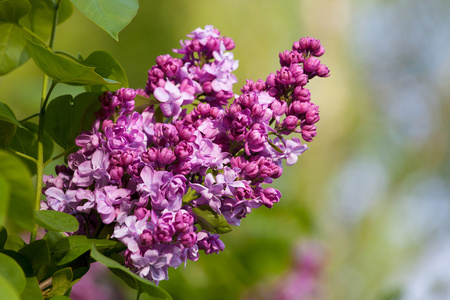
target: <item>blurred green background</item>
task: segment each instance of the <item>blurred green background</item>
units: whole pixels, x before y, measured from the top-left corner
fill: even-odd
[[[165,1],[141,0],[138,15],[120,34],[118,43],[75,10],[74,15],[57,29],[55,49],[88,56],[93,50],[107,50],[123,65],[132,88],[144,87],[149,69],[158,55],[169,53],[195,28],[211,24],[236,41],[234,56],[240,64],[236,74],[240,82],[235,86],[236,94],[247,78],[256,80],[278,70],[278,53],[291,48],[293,42],[304,36],[319,38],[327,51],[321,60],[332,70],[330,78],[313,80],[309,85],[313,102],[320,106],[321,120],[317,125],[318,135],[295,166],[284,168],[284,175],[274,183],[284,196],[272,209],[260,208],[244,219],[241,227],[222,237],[227,249],[219,255],[201,256],[198,262],[188,262],[186,268],[169,271],[170,280],[159,284],[177,299],[380,299],[450,299],[450,142],[449,138],[450,90],[450,2],[446,0],[368,0],[314,1],[292,0]],[[19,119],[38,111],[42,76],[33,63],[29,62],[0,79],[1,100],[14,109]],[[78,93],[83,89],[59,85],[53,94]],[[281,295],[292,285],[291,274],[302,273],[289,297]],[[131,290],[123,289],[133,299]]]

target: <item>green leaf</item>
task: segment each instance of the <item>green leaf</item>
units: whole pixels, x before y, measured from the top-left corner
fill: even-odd
[[[36,159],[38,154],[37,144],[38,138],[38,125],[30,122],[26,122],[22,124],[26,127],[24,128],[17,128],[15,135],[12,138],[9,144],[9,148],[17,151],[27,155]],[[51,156],[53,152],[54,146],[53,140],[48,136],[50,135],[44,133],[43,145],[44,155],[44,161],[48,160]],[[35,162],[29,160],[21,157],[22,161],[27,165],[32,174],[32,175],[36,174],[37,167]]]
[[[16,132],[16,127],[14,124],[4,121],[0,120],[0,148],[7,149],[9,146],[11,140],[14,136]]]
[[[24,30],[15,24],[9,23],[0,23],[0,76],[4,75],[8,73],[21,65],[26,62],[29,58],[28,52],[26,50],[26,38],[30,35]]]
[[[197,217],[198,222],[203,229],[210,232],[222,234],[227,233],[233,230],[231,226],[228,223],[223,215],[219,215],[214,211],[212,209],[209,205],[201,205],[201,206],[193,208],[193,211]]]
[[[172,297],[165,291],[161,288],[157,286],[153,283],[133,273],[128,269],[123,266],[114,260],[105,256],[98,251],[93,244],[91,252],[91,257],[102,264],[109,268],[114,274],[120,278],[130,287],[137,290],[139,292],[143,292],[148,294],[156,299],[172,299]]]
[[[7,236],[8,237],[6,228],[2,226],[0,226],[0,249],[3,249],[7,240]]]
[[[35,215],[36,221],[39,226],[44,228],[48,230],[63,232],[76,232],[79,228],[79,224],[77,220],[74,216],[62,212],[49,210],[43,210],[41,211],[35,211]]]
[[[2,229],[0,232],[2,233],[5,232],[6,234],[6,230],[3,226],[8,212],[10,197],[9,199],[10,192],[10,188],[9,184],[5,178],[1,175],[0,176],[0,225]],[[0,238],[0,249],[2,249],[4,245],[4,242],[2,245],[1,240]],[[6,239],[5,237],[5,241],[6,243]]]
[[[27,39],[27,48],[29,53],[39,68],[47,75],[52,78],[55,82],[73,85],[92,85],[111,84],[116,83],[111,80],[102,78],[99,74],[95,73],[94,68],[84,66],[73,60],[61,55],[56,54],[49,49],[32,41]]]
[[[5,242],[4,249],[10,250],[17,251],[24,247],[26,244],[18,235],[10,234],[7,237],[6,244]]]
[[[50,297],[64,295],[66,292],[71,286],[73,275],[72,269],[69,267],[57,271],[53,274],[52,279],[52,289],[49,294]]]
[[[125,73],[123,69],[119,63],[112,55],[107,52],[103,51],[94,51],[84,60],[81,63],[86,66],[95,67],[95,72],[101,75],[102,77],[111,79],[121,83],[120,87],[128,87],[128,80]],[[114,90],[120,88],[116,85],[104,85],[100,86],[89,86],[89,91]]]
[[[50,263],[50,258],[49,249],[46,242],[43,240],[37,240],[24,247],[18,251],[21,255],[29,259],[33,270],[34,275],[40,280],[42,280],[47,272],[48,267]]]
[[[26,27],[36,34],[44,40],[47,40],[50,36],[52,28],[53,19],[54,11],[54,0],[27,0],[31,3],[31,8],[27,15],[21,19],[19,23],[23,26]],[[71,16],[73,12],[73,7],[72,3],[68,0],[62,0],[60,3],[58,13],[58,24],[61,24]]]
[[[55,247],[54,251],[55,253],[55,257],[62,257],[57,263],[57,265],[63,265],[73,261],[91,249],[92,245],[94,244],[101,249],[105,249],[117,247],[121,245],[121,243],[117,241],[110,240],[94,239],[89,239],[85,236],[73,235],[59,241]]]
[[[44,299],[40,290],[38,281],[36,277],[27,277],[26,280],[26,284],[25,288],[20,296],[22,300],[44,300]]]
[[[0,276],[0,299],[16,300],[20,300],[19,294],[17,291],[9,281],[2,276]]]
[[[9,199],[8,219],[23,228],[29,231],[33,230],[35,225],[34,218],[34,204],[35,194],[32,181],[31,180],[31,175],[28,169],[18,157],[4,150],[0,150],[0,174],[7,182],[10,188]]]
[[[90,130],[95,118],[94,112],[100,109],[101,106],[98,98],[102,93],[84,93],[77,95],[74,100],[71,95],[63,95],[51,101],[47,108],[46,115],[45,131],[49,134],[56,143],[67,150],[72,149],[75,145],[75,138],[83,131]]]
[[[79,0],[71,0],[74,5],[86,16],[118,41],[118,34],[122,29],[128,25],[135,16],[138,10],[139,6],[138,0],[97,0],[93,1]]]
[[[4,22],[17,23],[19,19],[26,15],[30,9],[31,7],[28,1],[26,0],[2,0],[4,1],[0,1],[0,22]]]
[[[3,253],[0,253],[0,276],[6,279],[14,288],[19,294],[22,292],[25,287],[26,283],[25,279],[25,275],[20,266],[14,259]],[[6,298],[1,298],[4,299]]]
[[[0,102],[0,120],[8,122],[18,127],[25,128],[16,118],[13,112],[9,107],[7,104]]]

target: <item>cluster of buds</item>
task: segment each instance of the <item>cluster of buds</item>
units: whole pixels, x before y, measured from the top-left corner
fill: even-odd
[[[189,260],[198,260],[199,250],[207,254],[218,253],[225,247],[219,236],[234,225],[238,226],[243,218],[254,209],[263,206],[270,208],[280,200],[281,194],[277,189],[264,186],[282,175],[282,161],[291,166],[308,147],[300,140],[311,141],[316,134],[315,123],[319,120],[318,107],[310,101],[310,92],[304,87],[312,77],[328,77],[329,70],[316,59],[325,52],[317,39],[303,38],[294,44],[293,49],[280,54],[281,69],[268,76],[267,80],[247,81],[239,95],[234,95],[232,87],[238,81],[232,73],[238,65],[230,51],[235,46],[233,40],[223,36],[212,26],[194,30],[175,52],[184,55],[181,59],[166,55],[159,56],[149,72],[145,89],[122,88],[114,92],[106,92],[100,98],[102,108],[98,111],[91,131],[80,134],[75,141],[80,150],[69,155],[67,166],[57,166],[57,176],[46,176],[44,192],[46,199],[41,208],[61,211],[74,215],[80,222],[79,234],[96,237],[106,225],[113,228],[112,237],[122,242],[128,248],[123,252],[126,266],[139,275],[155,282],[168,279],[168,267],[175,268]],[[148,105],[136,107],[137,98],[146,100]],[[298,137],[285,138],[292,133],[298,133]]]

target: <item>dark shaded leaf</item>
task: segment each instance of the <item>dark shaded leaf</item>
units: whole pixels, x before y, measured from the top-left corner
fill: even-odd
[[[94,112],[100,109],[101,106],[98,98],[102,93],[83,93],[78,95],[73,100],[71,95],[63,95],[51,101],[47,108],[46,117],[45,130],[56,143],[67,150],[72,149],[75,145],[75,138],[83,131],[90,130],[95,119]]]
[[[63,232],[74,232],[78,230],[79,224],[76,218],[69,214],[57,211],[47,210],[43,210],[41,211],[36,211],[35,214],[36,221],[39,226],[44,228],[48,230]]]
[[[219,215],[214,211],[212,209],[209,205],[203,205],[198,207],[193,208],[193,211],[197,217],[198,222],[203,229],[210,232],[222,234],[227,233],[233,230],[231,226],[228,223],[223,215]]]
[[[98,251],[94,244],[91,251],[91,257],[102,264],[109,268],[114,274],[120,278],[130,287],[137,290],[138,292],[142,292],[147,294],[156,299],[172,299],[172,297],[164,290],[153,283],[133,273],[128,269],[123,266],[114,260],[105,256]]]
[[[0,250],[0,253],[2,253],[10,257],[16,261],[20,266],[24,273],[26,277],[32,277],[34,276],[32,267],[30,262],[29,259],[23,256],[16,251],[12,250],[4,249],[5,250]],[[6,244],[5,247],[6,249]]]
[[[0,22],[4,22],[17,23],[19,19],[20,19],[27,14],[31,7],[30,3],[26,0],[4,0],[0,2]]]
[[[118,33],[130,23],[137,13],[139,6],[138,0],[98,0],[94,1],[76,0],[71,0],[74,5],[85,15],[114,38],[114,39],[118,40]]]
[[[27,155],[36,159],[38,154],[37,142],[38,138],[38,125],[30,122],[26,122],[22,124],[26,127],[24,128],[17,128],[15,135],[12,138],[9,144],[9,148],[17,151]],[[53,141],[48,134],[44,134],[43,144],[44,156],[44,161],[48,160],[52,156],[54,147]],[[36,168],[36,163],[25,158],[21,158],[24,163],[26,164],[33,175],[36,174],[37,166]]]
[[[5,242],[4,249],[9,250],[17,251],[24,247],[26,244],[18,235],[10,234],[7,237],[6,244]]]
[[[35,194],[32,181],[31,180],[31,175],[28,169],[17,156],[0,149],[0,173],[7,182],[10,188],[9,199],[10,199],[8,213],[8,219],[26,230],[32,231],[35,225],[34,218],[34,204]]]
[[[42,280],[47,272],[48,266],[50,263],[50,258],[49,249],[46,242],[43,240],[38,240],[33,242],[19,250],[19,254],[29,259],[34,275],[40,280]]]
[[[0,249],[3,249],[5,244],[7,240],[7,231],[5,227],[1,226],[0,227]]]

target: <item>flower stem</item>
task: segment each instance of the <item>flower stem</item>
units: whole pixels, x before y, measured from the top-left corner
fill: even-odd
[[[49,78],[47,75],[44,75],[42,91],[41,96],[41,103],[39,115],[38,135],[37,148],[37,164],[36,184],[35,203],[35,211],[40,209],[41,194],[43,179],[45,165],[44,164],[44,133],[45,115],[46,107],[52,92],[57,83],[58,82],[53,81],[49,89],[47,90]],[[49,44],[49,48],[52,49],[55,37],[58,16],[58,12],[60,0],[58,0],[54,6],[54,10],[52,27],[50,39]],[[36,240],[37,230],[38,228],[37,223],[30,235],[30,243]]]

